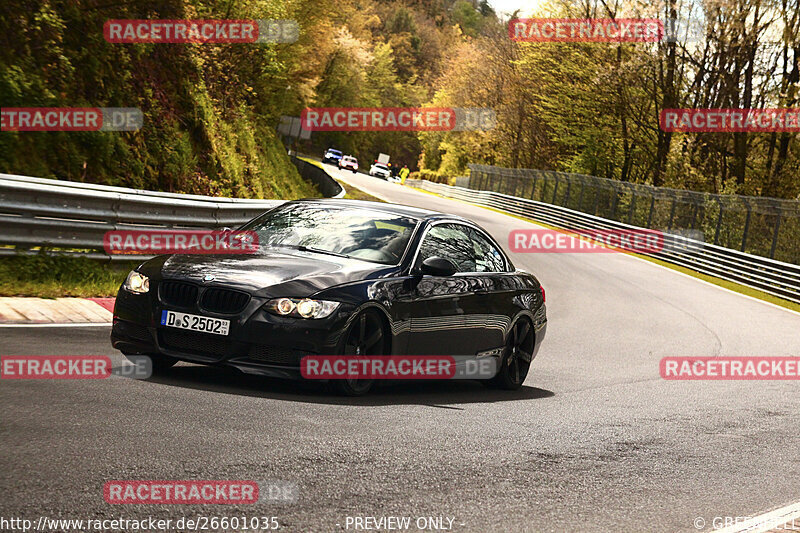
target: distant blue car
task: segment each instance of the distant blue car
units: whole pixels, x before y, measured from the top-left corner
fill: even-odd
[[[333,149],[328,149],[324,154],[322,159],[323,163],[328,163],[333,164],[338,166],[339,162],[343,156],[343,152]]]

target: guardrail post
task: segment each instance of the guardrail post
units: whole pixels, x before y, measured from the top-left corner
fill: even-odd
[[[550,204],[556,205],[556,198],[559,184],[559,180],[558,175],[555,175],[555,182],[552,200]]]
[[[672,230],[673,221],[676,208],[677,199],[678,198],[673,196],[670,214],[670,217],[668,225],[668,229]]]
[[[631,200],[628,218],[628,224],[632,224],[633,215],[635,210],[636,200],[637,197],[636,192],[632,190],[631,193]]]
[[[614,191],[612,200],[611,213],[609,218],[613,220],[616,220],[616,213],[618,201],[618,192],[616,188],[614,186],[613,191]]]
[[[721,199],[717,196],[718,207],[719,205],[719,211],[717,219],[714,240],[714,244],[718,246],[723,214],[724,210]]]
[[[651,199],[649,212],[647,226],[646,226],[649,230],[652,226],[652,220],[654,212],[655,196],[655,194],[651,192]]]
[[[690,230],[694,230],[695,228],[696,219],[699,207],[698,204],[694,203],[693,205],[692,218]]]
[[[778,209],[778,213],[776,216],[775,226],[773,232],[773,237],[769,257],[773,260],[775,254],[781,220],[781,213]]]
[[[581,180],[581,184],[577,209],[579,211],[583,210],[582,209],[583,196],[584,194],[585,182],[582,178]]]
[[[567,184],[567,188],[565,194],[565,199],[563,204],[561,204],[565,207],[569,206],[568,205],[570,193],[571,183],[569,179],[568,178],[566,182]]]
[[[743,252],[745,251],[748,233],[750,224],[751,216],[751,208],[747,200],[744,200],[747,208],[747,212],[745,222],[743,233],[741,246],[740,250]]]

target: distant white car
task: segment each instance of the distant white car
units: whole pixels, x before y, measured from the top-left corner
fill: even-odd
[[[339,161],[339,168],[344,170],[345,169],[350,169],[353,173],[357,172],[358,168],[358,162],[356,158],[349,155],[344,155]]]
[[[388,166],[382,163],[374,163],[371,167],[369,171],[369,175],[383,178],[388,181],[391,176],[391,171]]]

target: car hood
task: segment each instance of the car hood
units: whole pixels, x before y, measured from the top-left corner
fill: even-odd
[[[256,254],[238,255],[178,255],[160,256],[145,263],[139,270],[146,275],[161,279],[177,279],[209,286],[222,286],[241,289],[258,296],[271,297],[281,296],[294,297],[308,297],[319,291],[350,282],[389,276],[397,272],[398,267],[383,265],[311,252],[270,250]],[[214,276],[213,280],[205,281],[206,276]]]

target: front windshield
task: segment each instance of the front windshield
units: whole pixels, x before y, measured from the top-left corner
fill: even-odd
[[[397,264],[402,257],[418,220],[369,209],[292,204],[272,211],[246,225],[242,229],[257,232],[261,249],[279,247],[300,248],[350,257],[383,264]]]

